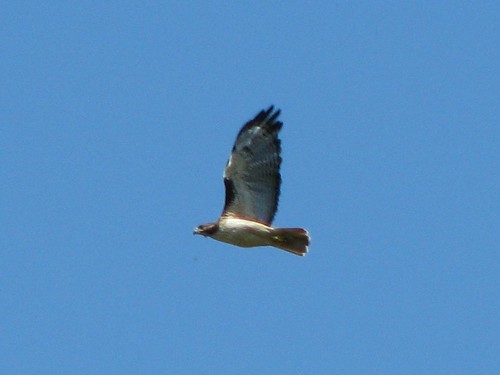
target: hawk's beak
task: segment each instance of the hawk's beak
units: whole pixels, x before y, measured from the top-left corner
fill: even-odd
[[[197,227],[196,227],[193,232],[193,235],[200,234],[199,228]]]

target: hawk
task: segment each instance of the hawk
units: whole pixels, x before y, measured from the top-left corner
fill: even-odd
[[[271,225],[277,210],[281,183],[280,169],[281,159],[281,142],[278,135],[283,123],[277,120],[281,110],[275,110],[272,105],[267,110],[263,110],[241,128],[238,134],[230,156],[227,162],[223,175],[225,187],[225,204],[221,215],[217,222],[200,225],[194,229],[194,234],[210,237],[216,240],[243,247],[272,246],[300,256],[307,254],[310,238],[307,231],[301,228],[275,228]]]

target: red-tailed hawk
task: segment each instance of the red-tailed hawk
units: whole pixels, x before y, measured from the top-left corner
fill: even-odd
[[[194,230],[194,234],[207,236],[220,241],[243,247],[272,246],[302,256],[307,253],[310,239],[307,231],[301,228],[273,228],[271,225],[277,209],[281,182],[280,170],[281,159],[280,155],[281,149],[278,135],[283,123],[277,120],[281,110],[273,112],[274,106],[257,114],[255,118],[244,125],[238,134],[224,172],[225,196],[225,204],[222,214],[217,222],[200,225]]]

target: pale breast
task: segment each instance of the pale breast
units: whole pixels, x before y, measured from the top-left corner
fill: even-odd
[[[218,231],[214,234],[213,238],[220,241],[243,247],[247,247],[266,246],[270,245],[270,239],[272,228],[266,225],[253,221],[228,217],[220,219]]]

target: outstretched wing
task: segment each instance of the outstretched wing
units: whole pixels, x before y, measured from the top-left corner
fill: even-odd
[[[224,172],[224,179],[226,194],[223,216],[236,216],[271,224],[277,210],[281,181],[280,170],[281,159],[280,155],[281,149],[278,134],[283,124],[276,120],[280,113],[280,109],[274,112],[274,107],[270,106],[267,110],[260,111],[255,118],[244,125],[238,134]]]

